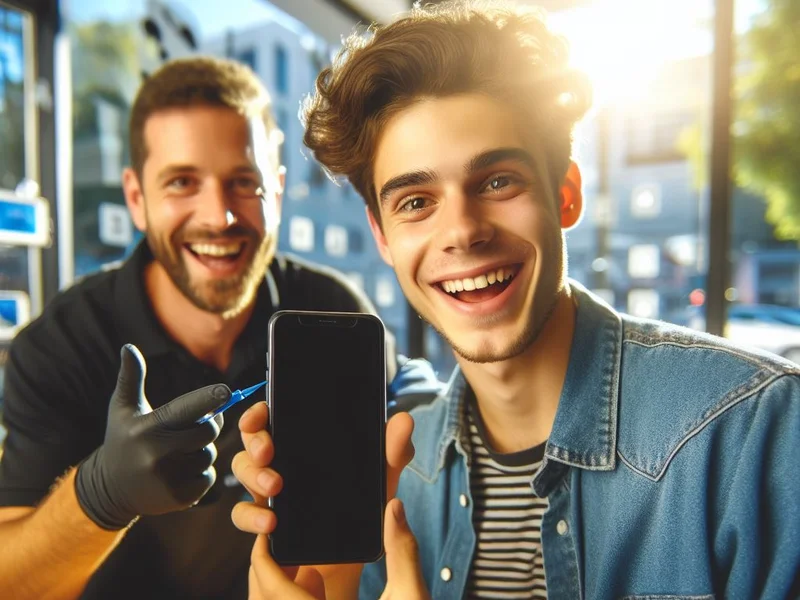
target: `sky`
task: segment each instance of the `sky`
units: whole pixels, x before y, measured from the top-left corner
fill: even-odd
[[[193,23],[199,30],[201,40],[218,37],[230,29],[249,28],[262,22],[277,21],[290,29],[305,33],[302,24],[264,0],[170,0],[166,3],[183,17],[190,16]],[[131,21],[141,18],[145,11],[146,0],[116,0],[112,2],[105,0],[62,0],[65,17],[76,22],[91,22],[103,19],[111,21]]]

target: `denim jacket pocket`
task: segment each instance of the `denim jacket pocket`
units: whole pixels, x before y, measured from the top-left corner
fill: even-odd
[[[646,594],[642,595],[626,595],[618,600],[715,600],[715,596],[713,594],[699,595],[686,595],[664,594]]]

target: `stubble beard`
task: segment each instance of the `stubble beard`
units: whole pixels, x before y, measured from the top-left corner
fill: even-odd
[[[554,295],[545,312],[537,318],[535,310],[533,310],[524,328],[512,342],[500,350],[476,350],[472,351],[456,344],[444,331],[431,323],[421,316],[448,344],[454,352],[468,362],[483,364],[506,361],[522,354],[535,343],[556,308],[558,301],[558,295]]]
[[[184,256],[181,250],[183,244],[178,239],[165,242],[161,237],[147,236],[147,242],[155,259],[161,264],[172,282],[185,297],[195,306],[203,311],[219,315],[226,319],[233,318],[247,308],[254,299],[259,285],[274,255],[276,245],[273,236],[267,234],[259,240],[252,232],[248,232],[249,241],[258,243],[252,257],[241,273],[228,278],[199,283],[193,282]]]

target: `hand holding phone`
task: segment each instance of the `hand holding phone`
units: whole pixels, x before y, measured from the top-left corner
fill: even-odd
[[[381,596],[381,600],[430,600],[420,566],[417,542],[406,521],[403,507],[399,500],[393,499],[387,506],[384,523],[386,552],[387,585]],[[342,597],[353,596],[356,594],[343,594],[332,591],[319,570],[313,567],[287,568],[281,569],[269,554],[267,541],[264,535],[258,535],[251,554],[250,595],[257,594],[259,600],[318,600],[326,598],[327,591],[329,596]]]

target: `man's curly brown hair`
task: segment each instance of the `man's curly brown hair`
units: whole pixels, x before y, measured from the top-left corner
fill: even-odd
[[[568,67],[568,47],[565,40],[548,29],[541,11],[533,8],[499,3],[462,0],[427,6],[416,5],[406,16],[386,26],[375,26],[363,33],[354,33],[347,39],[332,65],[321,72],[316,81],[316,93],[307,99],[303,113],[306,129],[304,140],[318,161],[333,175],[346,176],[363,198],[380,223],[379,207],[373,180],[373,163],[377,141],[384,125],[391,117],[420,99],[442,97],[465,93],[483,93],[508,104],[522,115],[539,140],[543,140],[553,189],[559,189],[569,165],[574,124],[585,114],[591,103],[591,89],[585,77]]]

